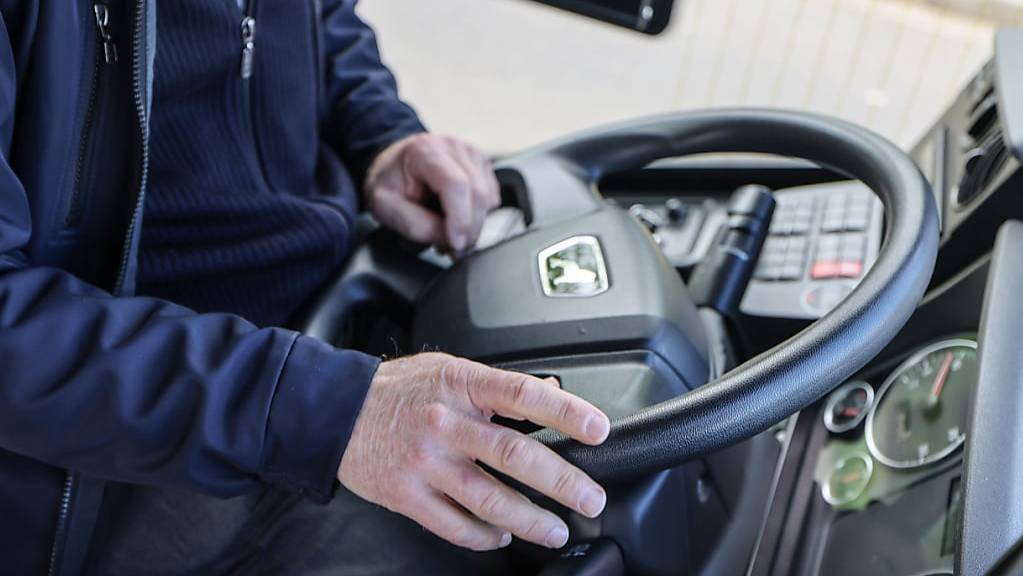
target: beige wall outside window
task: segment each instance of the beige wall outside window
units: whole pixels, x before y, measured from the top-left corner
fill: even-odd
[[[906,148],[914,144],[991,53],[994,29],[1002,25],[1023,25],[1023,0],[679,0],[674,21],[663,35],[650,38],[522,0],[362,0],[361,13],[378,29],[384,57],[399,75],[403,94],[416,106],[432,130],[466,137],[496,153],[511,152],[568,132],[616,120],[665,111],[739,105],[787,107],[835,115],[873,128]]]

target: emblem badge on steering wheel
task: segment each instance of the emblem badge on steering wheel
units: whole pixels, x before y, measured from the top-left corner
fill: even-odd
[[[548,297],[592,297],[607,291],[609,287],[608,276],[603,253],[598,239],[593,236],[575,236],[547,248],[539,253],[539,269],[542,289]]]

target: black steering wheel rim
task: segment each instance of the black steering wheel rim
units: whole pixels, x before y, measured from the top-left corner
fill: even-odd
[[[533,227],[580,216],[601,206],[596,184],[605,173],[641,167],[660,158],[715,152],[767,153],[811,160],[862,181],[879,195],[886,209],[886,234],[878,259],[854,291],[833,310],[795,336],[698,389],[626,417],[613,420],[609,439],[599,447],[585,446],[549,429],[533,435],[601,482],[623,481],[667,469],[723,448],[761,432],[814,403],[867,364],[896,335],[921,300],[932,274],[938,246],[938,218],[930,185],[911,159],[893,144],[873,132],[833,118],[781,110],[725,109],[657,116],[581,133],[523,153],[498,164],[497,169],[514,174],[527,199],[527,214]],[[541,180],[549,193],[541,196],[534,185]]]

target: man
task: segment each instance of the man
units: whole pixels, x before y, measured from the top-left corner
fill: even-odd
[[[532,420],[594,445],[604,441],[610,423],[596,408],[547,382],[435,353],[382,363],[358,352],[339,350],[278,327],[333,273],[350,248],[358,185],[378,220],[410,238],[457,253],[471,247],[499,194],[487,160],[470,145],[425,133],[413,111],[398,99],[393,79],[380,62],[372,32],[355,16],[355,0],[161,0],[0,0],[0,545],[5,573],[77,573],[374,572],[410,566],[453,572],[429,559],[362,566],[361,561],[443,550],[414,543],[417,533],[382,513],[344,494],[325,507],[311,507],[306,500],[330,501],[339,483],[354,494],[410,518],[443,539],[474,551],[505,547],[513,536],[557,549],[569,539],[565,524],[485,473],[476,461],[516,478],[588,517],[601,513],[606,495],[591,479],[527,437],[490,423],[493,414]],[[440,216],[424,207],[434,194],[444,211]]]

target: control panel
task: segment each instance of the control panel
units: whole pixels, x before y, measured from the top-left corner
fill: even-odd
[[[883,205],[870,189],[858,181],[840,181],[774,190],[776,207],[752,277],[738,307],[742,313],[756,316],[815,320],[830,310],[853,290],[878,257],[883,229]],[[633,195],[626,205],[621,198],[609,198],[610,202],[621,205],[649,230],[667,258],[691,281],[690,274],[707,256],[729,216],[727,204],[717,199]]]
[[[858,182],[846,181],[774,191],[777,205],[756,269],[741,304],[742,313],[759,316],[814,319],[829,311],[852,291],[876,259],[880,248],[883,220],[883,208],[880,201],[869,188]]]

